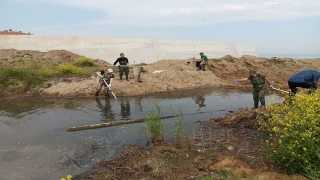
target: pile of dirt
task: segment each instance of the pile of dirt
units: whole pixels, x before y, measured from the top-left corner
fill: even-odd
[[[267,58],[251,56],[243,56],[239,58],[236,58],[228,55],[218,59],[213,59],[209,61],[209,68],[218,78],[223,79],[230,83],[237,77],[248,77],[248,70],[252,69],[257,71],[259,74],[263,74],[267,76],[272,82],[274,86],[280,88],[284,89],[288,89],[287,80],[293,75],[302,70],[315,69],[320,66],[320,58],[312,59],[304,59],[296,60],[289,58]],[[252,86],[249,81],[245,82],[241,82],[240,84],[232,84],[235,86],[245,88],[251,88]]]
[[[12,63],[21,61],[28,62],[52,63],[58,64],[62,64],[73,63],[77,61],[77,58],[82,57],[82,56],[73,53],[65,50],[52,50],[47,52],[43,52],[30,50],[25,50],[5,49],[0,49],[0,65],[3,66],[12,64]],[[106,66],[111,65],[103,60],[95,59],[94,62],[99,65],[103,65]]]

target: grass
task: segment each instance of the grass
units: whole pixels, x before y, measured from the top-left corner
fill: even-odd
[[[85,77],[97,71],[98,66],[83,67],[81,66],[79,67],[72,64],[58,64],[51,62],[46,63],[34,62],[28,62],[22,59],[18,59],[20,60],[10,62],[9,65],[4,66],[0,67],[0,88],[3,92],[5,90],[11,92],[23,92],[28,90],[31,86],[36,85],[41,85],[50,78],[56,78],[70,76],[74,76]]]
[[[204,177],[200,180],[239,180],[241,179],[240,176],[232,172],[225,170],[219,170],[212,172],[213,173],[209,176]]]
[[[183,123],[183,115],[181,110],[179,110],[179,116],[174,118],[175,120],[174,135],[175,138],[177,143],[179,143],[180,140],[183,136],[182,121]]]
[[[165,126],[164,123],[161,122],[161,111],[160,107],[156,104],[155,109],[152,108],[152,109],[148,111],[148,114],[146,118],[146,127],[149,132],[150,132],[151,136],[152,142],[156,144],[164,141],[165,130]]]

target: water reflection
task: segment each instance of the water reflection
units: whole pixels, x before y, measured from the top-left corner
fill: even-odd
[[[121,111],[120,113],[123,119],[127,119],[130,118],[130,113],[131,115],[130,110],[130,104],[128,99],[126,98],[121,98],[120,101]]]
[[[143,111],[141,103],[141,97],[136,97],[134,98],[135,104],[135,111]]]
[[[112,110],[112,105],[111,107],[110,99],[108,98],[104,98],[104,105],[103,105],[98,97],[96,99],[97,107],[101,110],[102,114],[101,113],[102,118],[101,120],[105,122],[107,122],[114,121],[115,119],[115,114]]]
[[[200,109],[201,108],[207,106],[204,104],[205,100],[206,99],[202,96],[200,95],[196,97],[193,97],[193,100],[194,98],[196,105],[197,103],[199,107],[198,112]]]

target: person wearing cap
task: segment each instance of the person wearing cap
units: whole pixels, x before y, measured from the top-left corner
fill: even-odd
[[[104,72],[106,71],[102,70],[98,72],[95,73],[99,76],[98,87],[97,85],[95,96],[98,96],[100,91],[103,86],[104,86],[105,94],[105,96],[109,96],[110,89],[113,82],[114,77],[113,70],[114,69],[108,69],[106,73]],[[110,87],[107,87],[108,86]]]
[[[119,61],[120,66],[119,64],[119,66],[120,80],[122,81],[123,72],[124,74],[125,72],[126,80],[129,81],[128,77],[129,73],[129,63],[128,58],[124,57],[124,53],[120,53],[120,57],[115,61],[113,65],[115,66]]]
[[[298,89],[298,87],[310,89],[309,93],[310,92],[312,92],[312,91],[317,89],[317,83],[320,77],[320,72],[316,70],[305,70],[296,74],[289,78],[288,83],[289,89],[290,89],[292,94],[296,94]]]
[[[270,86],[268,87],[273,89],[274,88],[272,84],[271,86],[271,82],[265,75],[261,74],[256,74],[258,73],[254,70],[250,70],[249,72],[249,76],[245,78],[237,79],[234,80],[234,82],[239,82],[243,81],[250,80],[253,86],[253,92],[254,108],[258,108],[259,102],[260,100],[261,106],[262,107],[266,106],[265,105],[265,95],[267,87],[266,86],[266,81],[268,84]]]
[[[206,71],[206,69],[205,68],[208,63],[208,59],[206,55],[205,56],[203,52],[200,52],[199,55],[201,56],[201,60],[200,65],[198,71],[201,70]]]

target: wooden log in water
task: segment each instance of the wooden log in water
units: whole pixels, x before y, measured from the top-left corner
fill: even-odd
[[[144,118],[142,119],[129,120],[119,121],[115,121],[106,123],[96,124],[80,126],[66,128],[65,130],[68,132],[73,131],[85,130],[90,129],[100,128],[104,127],[108,127],[120,125],[125,124],[130,124],[134,123],[143,122],[148,119]],[[159,118],[161,119],[172,118],[177,116],[173,115],[171,116],[165,116]]]

